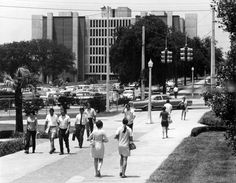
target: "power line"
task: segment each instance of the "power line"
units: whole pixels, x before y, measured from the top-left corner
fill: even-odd
[[[90,11],[97,12],[102,10],[83,9],[66,8],[59,8],[45,7],[41,7],[25,6],[18,6],[4,5],[0,5],[0,7],[9,8],[27,9],[32,9],[49,10],[55,10],[72,11]],[[199,12],[206,11],[210,11],[210,7],[209,9],[185,9],[175,10],[171,9],[159,10],[147,10],[147,12],[152,11],[164,11],[181,12],[194,12],[198,11]],[[142,10],[132,10],[132,12],[140,12],[144,10]]]

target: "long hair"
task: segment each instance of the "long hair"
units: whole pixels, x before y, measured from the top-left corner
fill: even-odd
[[[124,126],[123,134],[124,133],[125,133],[127,129],[126,125],[128,124],[128,119],[126,118],[124,118],[122,122],[123,122]]]

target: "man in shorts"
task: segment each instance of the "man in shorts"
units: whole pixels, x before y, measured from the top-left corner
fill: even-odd
[[[57,135],[58,121],[58,117],[55,113],[54,115],[54,110],[55,109],[51,108],[50,107],[49,114],[47,114],[45,122],[45,130],[47,134],[48,132],[50,142],[51,148],[49,152],[51,154],[56,151],[54,144],[54,139],[55,139]]]

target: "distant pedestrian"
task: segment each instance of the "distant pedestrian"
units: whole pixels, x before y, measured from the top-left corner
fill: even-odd
[[[77,114],[75,121],[75,135],[78,141],[80,149],[81,148],[82,148],[83,143],[83,139],[85,128],[85,126],[87,122],[87,115],[84,111],[84,108],[82,107],[80,108],[80,112],[81,113]]]
[[[103,162],[105,147],[104,148],[104,143],[108,142],[108,140],[107,136],[105,132],[102,128],[103,128],[103,122],[100,120],[99,119],[96,123],[96,125],[97,129],[93,131],[90,135],[89,140],[93,141],[93,145],[91,148],[91,154],[94,159],[95,176],[97,177],[101,177],[101,169]]]
[[[169,114],[168,121],[169,124],[172,123],[171,115],[172,109],[173,107],[171,103],[170,105],[170,101],[171,100],[167,99],[165,105],[164,103],[164,107],[166,107],[166,112],[170,113]]]
[[[96,113],[95,109],[91,107],[90,103],[87,103],[87,107],[85,111],[85,112],[87,115],[88,120],[86,124],[87,140],[89,140],[89,137],[93,130],[95,121],[96,121]]]
[[[69,137],[70,121],[70,117],[66,114],[66,110],[67,109],[61,108],[61,114],[58,119],[59,127],[59,140],[60,150],[60,154],[58,155],[62,155],[64,154],[63,145],[63,139],[65,143],[65,145],[67,149],[68,154],[70,153],[69,142]]]
[[[125,174],[127,166],[127,160],[129,155],[130,157],[130,152],[129,145],[133,140],[132,134],[132,130],[127,126],[128,122],[128,121],[125,117],[122,122],[123,122],[123,126],[118,128],[116,132],[115,139],[119,140],[118,141],[118,149],[120,156],[120,177],[125,178],[126,176]]]
[[[128,126],[133,132],[133,123],[136,116],[135,113],[134,109],[130,107],[130,104],[126,104],[126,108],[125,106],[123,113],[124,111],[124,119],[125,117],[128,121],[127,127]]]
[[[165,105],[162,109],[162,112],[160,114],[161,122],[162,130],[163,140],[165,137],[165,135],[167,139],[168,137],[168,127],[169,125],[168,120],[169,114],[166,110],[166,109]]]
[[[182,110],[181,115],[181,120],[184,119],[185,121],[186,117],[186,114],[188,110],[187,102],[186,97],[183,97],[183,98],[179,105]]]
[[[27,125],[26,136],[25,153],[28,154],[29,152],[30,140],[32,137],[32,153],[35,153],[36,143],[36,137],[38,125],[37,118],[34,111],[30,111],[32,112],[29,112],[29,114],[27,118]]]
[[[178,88],[175,84],[174,90],[173,88],[175,98],[177,98],[178,92]]]
[[[49,114],[47,114],[45,121],[45,132],[48,133],[50,142],[50,148],[51,148],[49,152],[51,154],[56,151],[54,144],[54,139],[55,139],[57,135],[58,125],[58,117],[55,113],[54,115],[54,109],[52,108],[49,109]]]

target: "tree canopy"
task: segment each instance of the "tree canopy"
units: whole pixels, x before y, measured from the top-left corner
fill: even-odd
[[[33,73],[41,73],[45,76],[52,76],[53,80],[55,78],[64,71],[69,71],[73,69],[73,55],[71,50],[62,45],[58,45],[52,41],[43,39],[41,40],[36,40],[16,42],[0,45],[0,72],[4,72],[9,73],[12,77],[16,71],[20,67],[25,66]]]
[[[204,75],[204,70],[210,71],[210,38],[201,39],[197,37],[193,39],[187,38],[188,47],[193,47],[193,61],[186,63],[180,60],[180,48],[185,46],[186,37],[184,33],[179,32],[167,27],[164,22],[154,15],[150,15],[139,19],[135,24],[129,27],[123,27],[118,29],[115,36],[116,40],[114,45],[111,48],[110,55],[111,69],[114,73],[118,73],[120,81],[124,83],[139,81],[140,78],[141,66],[142,32],[142,26],[145,26],[145,68],[144,72],[145,78],[147,78],[148,68],[147,64],[150,59],[153,61],[153,73],[152,71],[153,84],[164,84],[164,79],[170,79],[185,76],[183,75],[191,76],[191,67],[194,66],[196,75]],[[165,48],[165,43],[167,37],[167,46],[168,50],[173,52],[172,58],[172,62],[166,65],[161,62],[161,53]],[[222,59],[222,50],[216,47],[216,62],[220,62]]]

